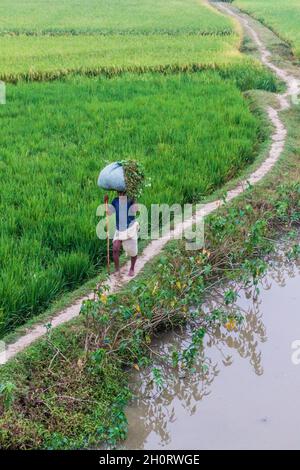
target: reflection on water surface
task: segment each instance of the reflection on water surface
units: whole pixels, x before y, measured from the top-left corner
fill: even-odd
[[[129,431],[128,438],[122,448],[133,449],[260,449],[300,449],[300,367],[292,363],[292,342],[300,338],[300,262],[288,260],[284,251],[279,247],[277,256],[273,258],[268,274],[261,283],[259,296],[252,292],[241,290],[238,305],[245,318],[237,331],[230,332],[222,327],[213,337],[206,337],[205,347],[193,374],[169,375],[164,388],[161,392],[150,379],[149,371],[134,374],[132,387],[136,395],[135,401],[128,407]],[[155,346],[157,352],[184,348],[190,339],[192,332],[188,329],[182,333],[168,333],[159,338]],[[215,296],[208,307],[212,306],[216,300]]]

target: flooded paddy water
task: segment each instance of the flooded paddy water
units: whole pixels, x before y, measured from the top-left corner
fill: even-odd
[[[135,398],[127,410],[129,425],[128,438],[122,448],[131,449],[300,449],[300,260],[292,260],[286,256],[287,247],[279,244],[277,253],[272,257],[267,274],[261,282],[259,294],[241,289],[237,303],[244,318],[242,324],[232,332],[223,327],[214,335],[205,339],[203,354],[199,358],[193,372],[186,375],[173,373],[167,374],[166,382],[161,390],[151,380],[151,371],[133,373],[132,386]],[[188,327],[184,332],[174,332],[165,334],[158,339],[154,347],[155,352],[167,352],[175,348],[180,351],[191,339],[191,331]],[[160,367],[159,362],[153,366]],[[203,368],[204,361],[207,367]]]

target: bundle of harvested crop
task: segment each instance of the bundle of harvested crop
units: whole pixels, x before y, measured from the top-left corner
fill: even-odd
[[[139,198],[142,192],[145,185],[145,175],[143,167],[140,163],[134,160],[124,160],[119,162],[123,167],[126,186],[126,191],[128,198],[135,200]]]

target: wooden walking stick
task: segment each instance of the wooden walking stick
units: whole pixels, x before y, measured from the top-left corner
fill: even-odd
[[[108,201],[108,195],[105,195],[104,198],[105,205],[106,219],[106,228],[107,246],[107,268],[109,274],[110,272],[110,248],[109,229],[109,220]]]

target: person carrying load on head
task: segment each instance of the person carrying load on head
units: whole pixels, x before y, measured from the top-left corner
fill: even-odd
[[[105,196],[105,203],[108,222],[108,215],[116,214],[116,229],[113,240],[113,256],[116,272],[120,273],[120,252],[122,246],[127,255],[131,257],[131,263],[129,272],[129,276],[134,276],[134,271],[138,253],[138,237],[139,225],[136,219],[136,214],[138,207],[136,200],[140,196],[145,180],[144,172],[139,163],[133,160],[124,160],[121,162],[115,162],[108,165],[101,171],[98,180],[98,186],[103,189],[117,191],[118,195],[109,206],[108,201],[108,195]],[[107,246],[108,268],[109,270],[109,235],[107,238]]]

